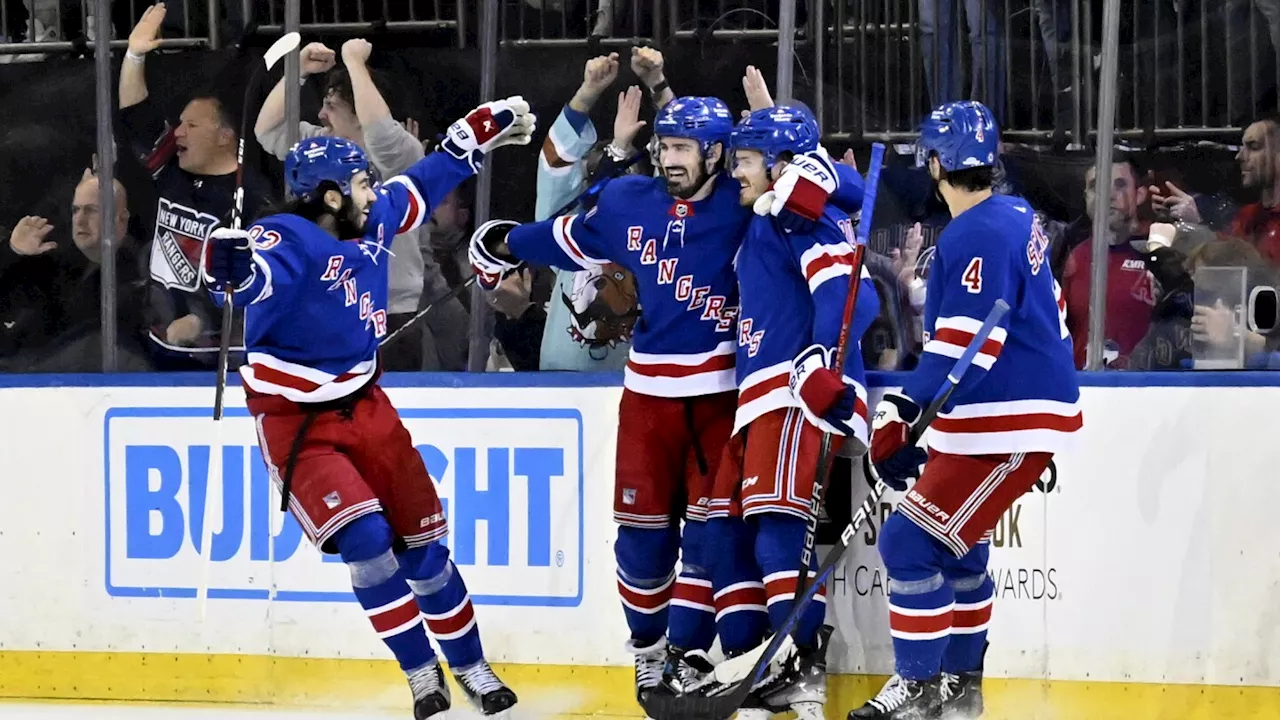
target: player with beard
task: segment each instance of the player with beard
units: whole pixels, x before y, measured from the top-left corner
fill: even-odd
[[[716,616],[732,602],[763,607],[765,593],[759,583],[742,594],[713,597],[705,522],[712,480],[734,422],[737,398],[734,370],[738,292],[733,262],[753,212],[739,205],[739,185],[724,172],[727,141],[735,123],[725,103],[712,97],[681,97],[664,106],[654,121],[662,177],[625,176],[609,182],[590,211],[522,225],[501,219],[481,226],[471,239],[470,258],[483,285],[492,286],[524,260],[574,271],[616,262],[635,275],[642,313],[635,326],[619,413],[614,510],[619,529],[615,547],[619,591],[630,632],[627,648],[634,654],[637,698],[656,689],[675,691],[691,671],[688,653],[709,649],[717,632]],[[848,185],[858,189],[854,210],[861,204],[861,180],[837,183],[837,171],[857,177],[851,168],[836,169],[823,152],[817,151],[792,164],[773,186],[769,211],[787,225],[810,226],[820,217],[829,195]],[[720,624],[721,642],[746,642]]]
[[[479,168],[486,153],[501,145],[529,143],[535,120],[524,100],[517,97],[482,105],[451,126],[441,148],[379,187],[371,182],[369,161],[360,147],[342,138],[320,137],[302,141],[287,155],[284,175],[293,200],[286,212],[263,218],[246,231],[219,228],[205,241],[203,269],[215,301],[221,305],[225,288],[234,289],[234,301],[245,308],[247,364],[240,369],[250,412],[255,417],[263,457],[298,523],[321,551],[339,554],[350,570],[354,592],[377,632],[404,669],[413,693],[415,720],[436,716],[450,708],[449,690],[422,623],[423,614],[464,694],[486,715],[504,716],[517,699],[486,663],[469,593],[443,542],[447,534],[446,518],[422,459],[394,408],[377,384],[380,366],[377,346],[388,330],[389,243],[396,234],[419,227],[445,195]]]

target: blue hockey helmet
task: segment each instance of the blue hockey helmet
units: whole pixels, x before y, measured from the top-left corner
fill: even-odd
[[[687,96],[673,99],[658,114],[654,123],[654,135],[658,137],[684,138],[699,140],[702,154],[706,155],[711,145],[715,143],[727,144],[734,125],[732,114],[724,102],[714,97]]]
[[[307,200],[314,200],[322,183],[333,182],[342,194],[351,195],[352,177],[361,172],[370,172],[370,166],[366,155],[358,145],[344,138],[322,136],[302,140],[293,147],[285,158],[285,177],[287,188],[292,195]]]
[[[815,150],[819,147],[820,133],[817,121],[806,106],[796,103],[755,110],[739,122],[732,132],[730,140],[730,150],[756,150],[763,154],[766,168],[771,168],[777,161],[780,154],[784,152],[798,154]]]
[[[958,101],[943,104],[933,111],[919,126],[920,136],[916,143],[916,167],[927,167],[929,156],[937,154],[942,168],[948,172],[996,165],[999,129],[991,110],[978,101]]]

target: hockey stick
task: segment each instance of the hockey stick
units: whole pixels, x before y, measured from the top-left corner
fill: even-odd
[[[473,275],[466,280],[430,302],[421,310],[379,343],[379,347],[386,345],[405,330],[428,313],[438,305],[459,296],[476,282],[477,276]]]
[[[836,372],[842,377],[848,347],[852,321],[861,282],[864,254],[873,220],[879,177],[886,145],[874,142],[867,174],[861,212],[856,233],[856,244],[848,294],[843,311],[842,322],[833,365]],[[830,470],[833,440],[832,433],[824,432],[821,443],[813,484],[807,527],[797,573],[797,582],[793,602],[798,602],[805,592],[816,541],[818,518],[821,511],[826,482]]]
[[[782,626],[767,645],[718,665],[706,684],[691,690],[702,691],[701,695],[666,695],[653,698],[645,709],[654,720],[726,720],[740,707],[755,686],[764,679],[768,665],[779,652],[791,652],[795,649],[790,634],[804,611],[816,594],[816,589],[825,583],[843,557],[856,533],[875,512],[877,503],[886,488],[881,481],[864,502],[841,534],[839,543],[829,551],[819,568],[813,583],[795,604]],[[911,431],[910,442],[916,443],[949,399],[990,334],[1010,307],[1002,300],[997,300],[989,315],[953,367],[946,380]]]
[[[232,229],[241,230],[243,223],[244,187],[243,179],[245,140],[250,103],[263,73],[268,72],[283,57],[299,47],[301,39],[299,33],[293,32],[284,35],[272,44],[263,57],[263,62],[255,67],[245,92],[237,151],[236,185],[231,221]],[[218,456],[217,468],[221,469],[222,427],[233,321],[234,289],[225,288],[220,343],[216,369],[215,401],[213,411],[215,430],[211,453]],[[215,475],[211,468],[206,481],[203,516],[201,552],[204,556],[201,582],[197,594],[202,622],[206,617],[211,556],[212,534],[209,510],[211,505],[212,487]]]

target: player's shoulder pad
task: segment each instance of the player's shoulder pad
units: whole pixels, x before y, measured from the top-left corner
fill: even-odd
[[[628,174],[610,180],[600,192],[599,202],[619,203],[634,202],[640,193],[649,193],[662,179],[648,176]]]

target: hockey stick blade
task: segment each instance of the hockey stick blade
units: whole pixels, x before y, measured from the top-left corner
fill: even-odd
[[[301,36],[296,32],[290,32],[275,41],[268,49],[264,55],[263,60],[266,70],[271,70],[281,58],[299,47],[301,42]]]

